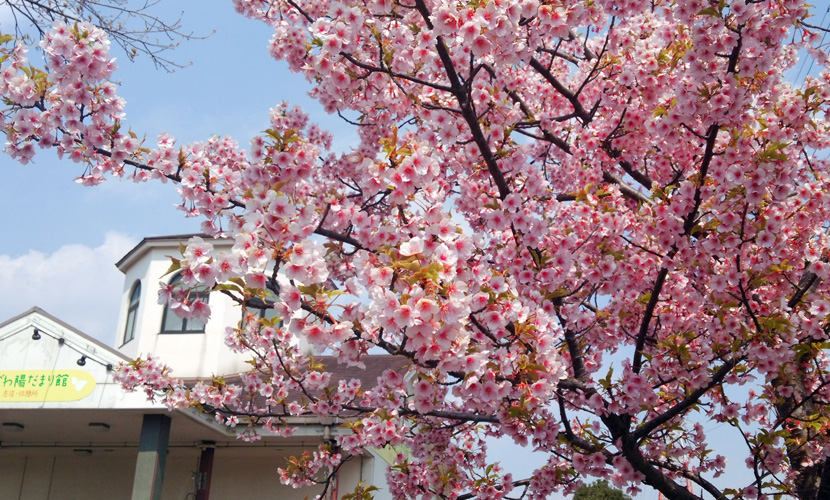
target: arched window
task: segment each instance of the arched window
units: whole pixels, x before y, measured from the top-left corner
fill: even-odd
[[[136,281],[133,287],[130,297],[127,312],[123,343],[125,344],[134,339],[139,306],[140,301],[141,287],[140,281]]]
[[[197,318],[182,318],[178,316],[170,310],[169,306],[165,306],[163,314],[161,333],[166,334],[189,333],[205,333],[205,324]],[[208,302],[209,292],[203,291],[191,290],[190,297],[193,301],[197,299],[206,303]],[[177,274],[170,280],[170,285],[175,285],[181,281],[181,274]]]

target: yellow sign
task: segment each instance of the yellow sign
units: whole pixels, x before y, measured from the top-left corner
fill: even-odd
[[[79,400],[91,394],[96,384],[95,380],[91,374],[82,370],[0,370],[0,402],[66,402]]]

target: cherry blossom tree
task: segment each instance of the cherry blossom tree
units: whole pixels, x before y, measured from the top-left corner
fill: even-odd
[[[122,48],[130,60],[141,54],[149,56],[157,68],[171,70],[182,65],[167,57],[167,53],[185,40],[195,38],[192,32],[183,31],[181,16],[168,19],[155,13],[160,0],[77,0],[73,1],[55,0],[0,0],[0,9],[7,9],[15,25],[15,31],[18,36],[24,35],[31,27],[43,37],[55,21],[70,23],[89,21],[105,31],[110,39]]]
[[[152,145],[128,129],[115,84],[106,35],[89,24],[56,24],[44,39],[45,69],[28,63],[25,46],[5,38],[0,86],[6,105],[0,117],[9,155],[25,164],[46,148],[83,166],[79,181],[94,186],[109,176],[174,183],[189,215],[203,216],[205,233],[234,239],[232,252],[215,255],[209,240],[194,238],[172,269],[182,271],[182,285],[161,290],[160,297],[181,314],[206,319],[210,312],[197,293],[207,287],[229,294],[245,308],[274,307],[276,319],[248,319],[226,333],[230,348],[251,354],[253,369],[234,384],[212,379],[187,388],[153,356],[122,367],[120,378],[175,407],[197,407],[255,440],[260,431],[289,435],[291,415],[347,416],[350,434],[290,462],[281,472],[284,483],[300,486],[333,477],[340,465],[369,446],[402,449],[387,476],[395,498],[543,498],[600,478],[633,495],[645,485],[674,500],[713,498],[830,498],[830,429],[828,415],[830,164],[827,160],[830,75],[826,70],[796,86],[785,77],[802,53],[824,66],[823,35],[801,0],[561,0],[362,0],[235,0],[237,11],[274,26],[271,53],[312,82],[311,96],[358,128],[360,142],[347,152],[330,152],[331,138],[298,109],[281,103],[270,111],[270,127],[244,148],[228,137],[182,146],[165,134]],[[405,358],[410,374],[389,370],[374,383],[334,379],[321,359],[297,347],[296,337],[344,364],[360,366],[375,351]],[[487,436],[503,436],[547,456],[547,462],[529,478],[513,478],[487,454]],[[712,421],[732,427],[732,441],[715,440],[704,431]],[[748,467],[754,479],[745,484],[725,484],[718,477]],[[723,447],[742,446],[747,461],[727,464]],[[372,495],[367,487],[355,492],[355,499]]]

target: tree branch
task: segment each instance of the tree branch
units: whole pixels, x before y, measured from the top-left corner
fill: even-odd
[[[639,373],[642,367],[642,360],[645,343],[650,325],[659,297],[661,291],[668,273],[668,269],[664,267],[659,271],[651,292],[651,295],[644,311],[636,341],[635,350],[632,363],[632,369],[635,373]]]
[[[706,386],[700,387],[694,391],[680,402],[670,408],[649,421],[636,428],[632,435],[635,439],[640,440],[646,437],[653,431],[673,418],[681,414],[698,402],[703,395],[713,388],[721,383],[725,377],[738,363],[739,359],[734,359],[723,364],[715,372],[711,380]]]

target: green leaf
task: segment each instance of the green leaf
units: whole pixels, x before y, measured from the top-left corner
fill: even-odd
[[[433,262],[423,270],[424,277],[433,281],[438,281],[439,277],[438,273],[444,270],[441,264]]]
[[[386,49],[386,50],[383,57],[383,61],[386,66],[391,66],[394,56],[394,51],[390,49]]]
[[[168,257],[171,259],[171,264],[167,270],[162,276],[166,276],[181,269],[181,260],[172,257]]]
[[[527,415],[528,413],[526,409],[519,406],[511,406],[507,411],[509,418],[521,418]]]
[[[787,155],[780,151],[790,145],[789,143],[783,142],[771,142],[762,152],[758,154],[759,159],[763,161],[768,161],[772,160],[785,161],[788,159]]]
[[[239,277],[232,277],[228,279],[230,280],[229,281],[238,285],[244,290],[246,286],[245,283],[243,279]]]
[[[540,250],[533,248],[529,248],[529,251],[533,260],[534,264],[537,269],[541,269],[546,259],[545,259],[543,254]]]
[[[299,286],[296,288],[301,292],[307,295],[313,296],[316,295],[319,290],[320,290],[319,285],[315,284],[311,285],[307,285]]]
[[[702,9],[696,14],[699,15],[705,15],[715,17],[720,17],[720,12],[714,7],[708,7],[703,9]]]

